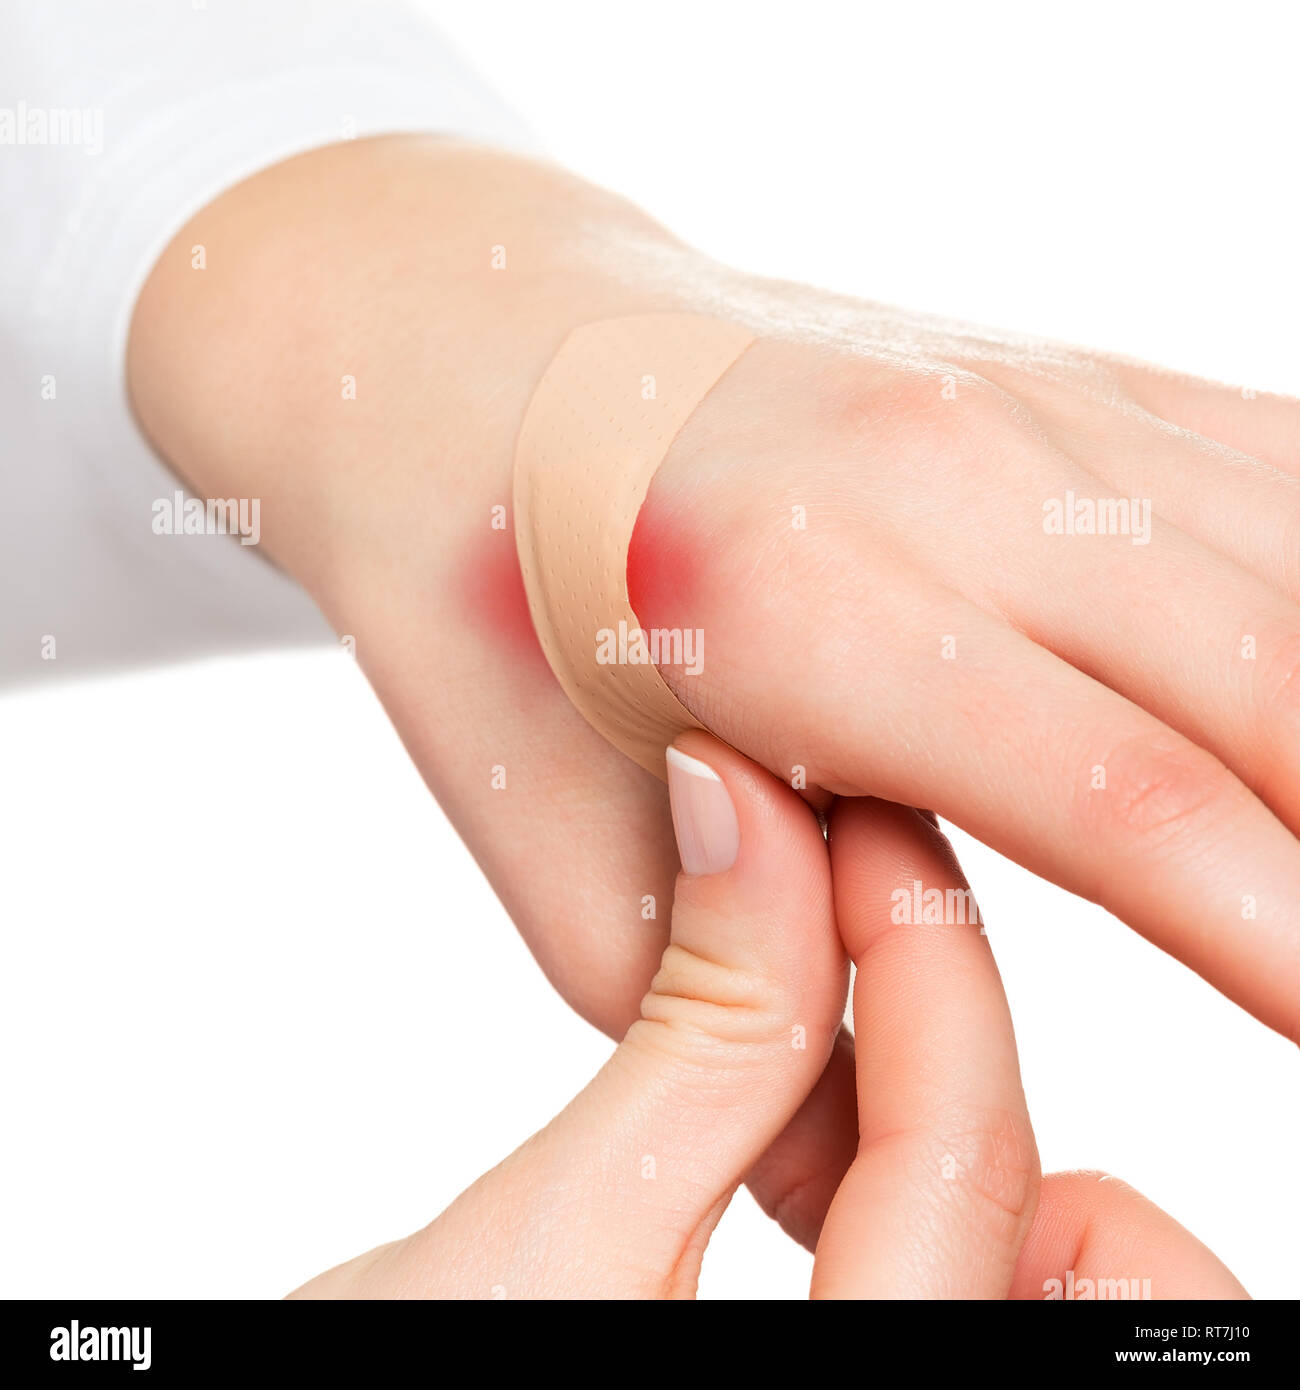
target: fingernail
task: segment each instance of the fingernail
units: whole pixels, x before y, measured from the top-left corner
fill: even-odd
[[[666,755],[672,817],[682,867],[687,874],[708,875],[724,872],[733,866],[739,851],[739,827],[734,807],[725,785],[717,773],[705,763],[669,746]]]

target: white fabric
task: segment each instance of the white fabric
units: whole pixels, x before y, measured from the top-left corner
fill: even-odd
[[[439,131],[518,149],[533,145],[525,126],[461,65],[435,29],[397,0],[120,0],[27,0],[7,7],[0,39],[0,532],[0,684],[235,647],[328,639],[328,632],[306,595],[258,554],[229,536],[160,536],[153,531],[154,502],[172,497],[179,485],[143,439],[129,411],[124,384],[124,347],[133,304],[156,257],[185,222],[226,187],[295,153],[351,137],[403,131]]]

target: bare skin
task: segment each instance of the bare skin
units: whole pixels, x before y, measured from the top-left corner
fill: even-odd
[[[1096,1173],[1041,1178],[1006,1001],[986,938],[975,923],[894,923],[891,893],[916,878],[942,891],[965,887],[950,848],[931,821],[910,809],[870,800],[841,801],[832,814],[829,849],[813,812],[789,788],[706,735],[695,733],[679,744],[722,776],[739,824],[739,853],[729,870],[678,877],[669,947],[632,1027],[608,1064],[560,1116],[417,1233],[322,1274],[297,1291],[297,1297],[655,1298],[692,1297],[708,1240],[734,1189],[795,1115],[834,1046],[845,1001],[846,947],[858,966],[854,990],[861,1138],[821,1230],[812,1282],[814,1298],[1037,1298],[1095,1287],[1096,1280],[1146,1280],[1150,1298],[1245,1297],[1244,1290],[1209,1250],[1129,1187]]]
[[[571,327],[610,315],[667,309],[719,314],[746,323],[762,338],[703,403],[656,476],[632,551],[631,594],[646,625],[700,627],[707,639],[704,675],[663,674],[702,723],[785,781],[798,766],[815,788],[930,807],[1037,872],[1106,906],[1275,1028],[1300,1040],[1300,680],[1300,407],[1092,353],[976,330],[734,272],[689,250],[631,206],[550,166],[414,136],[336,146],[285,163],[227,193],[194,219],[159,261],[135,312],[129,362],[131,396],[147,433],[200,495],[261,497],[264,549],[305,585],[356,653],[422,773],[479,860],[548,975],[578,1010],[617,1037],[628,1028],[664,948],[665,922],[642,917],[645,896],[668,903],[677,864],[662,786],[610,748],[573,712],[532,645],[513,567],[511,530],[492,530],[492,507],[509,504],[513,441],[535,382]],[[838,1048],[808,1108],[752,1174],[761,1202],[810,1245],[856,1147],[852,1061]],[[1050,534],[1044,506],[1069,495],[1151,502],[1149,536]],[[207,247],[207,270],[191,269],[193,244]],[[491,788],[496,765],[508,769],[508,792]]]

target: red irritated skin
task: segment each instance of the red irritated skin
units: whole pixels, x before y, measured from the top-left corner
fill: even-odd
[[[720,705],[716,682],[716,661],[710,643],[718,631],[718,616],[733,609],[723,595],[717,560],[717,540],[699,520],[700,512],[694,501],[696,494],[653,483],[634,525],[625,566],[629,604],[641,629],[694,632],[698,669],[664,665],[659,672],[674,695],[706,728],[715,722]],[[739,731],[727,731],[734,742]]]
[[[699,513],[690,503],[663,486],[653,484],[635,523],[628,551],[626,578],[630,604],[642,629],[698,629],[703,637],[703,667],[709,670],[709,632],[718,630],[709,619],[728,608],[719,590],[714,559],[718,542],[692,521]],[[710,682],[681,674],[680,669],[664,668],[661,673],[675,696],[708,728],[710,711],[719,708],[710,695]],[[834,798],[820,787],[799,786],[802,797],[818,809],[826,809]],[[788,780],[789,768],[772,766],[769,770]]]
[[[698,626],[699,582],[703,568],[700,543],[670,516],[665,505],[650,499],[641,509],[630,540],[627,563],[627,585],[631,606],[643,628]],[[493,635],[503,648],[522,661],[550,670],[534,629],[513,537],[510,532],[496,532],[467,552],[460,573],[460,599],[476,626]]]
[[[673,509],[652,494],[644,503],[635,523],[628,550],[626,578],[630,604],[643,628],[665,628],[697,626],[699,622],[699,587],[703,566],[697,538],[682,527]]]
[[[549,666],[535,633],[512,532],[492,532],[487,541],[478,543],[466,554],[460,577],[461,600],[467,613],[481,630],[492,634],[512,656],[541,673],[549,674]]]
[[[643,628],[698,626],[699,584],[703,568],[700,542],[672,517],[664,503],[651,499],[641,509],[630,542],[627,563],[627,585],[631,606]],[[479,543],[466,553],[460,574],[460,600],[477,627],[493,634],[506,651],[526,662],[549,669],[534,629],[513,537],[510,532],[494,532],[486,542]]]
[[[705,571],[703,543],[674,515],[681,510],[654,498],[643,506],[633,530],[627,561],[627,584],[632,608],[643,627],[699,626],[700,580]],[[479,539],[464,551],[457,578],[458,601],[466,618],[523,668],[550,676],[550,669],[533,624],[512,532],[493,531],[486,539]]]

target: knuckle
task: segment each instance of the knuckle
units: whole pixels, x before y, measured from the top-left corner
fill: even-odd
[[[948,1108],[905,1133],[871,1140],[872,1150],[888,1145],[938,1203],[960,1203],[964,1219],[977,1224],[993,1245],[1004,1250],[1016,1249],[1036,1206],[1040,1180],[1039,1158],[1027,1115],[1000,1108],[959,1106]]]
[[[829,417],[844,439],[851,443],[872,441],[897,422],[913,423],[944,411],[951,402],[944,399],[942,381],[939,375],[919,367],[896,370],[865,369],[855,366],[851,371],[832,377],[826,403]]]
[[[984,1207],[995,1220],[1005,1220],[1012,1236],[1031,1213],[1038,1189],[1039,1171],[1037,1151],[1027,1117],[1001,1109],[959,1114],[940,1131],[954,1161],[956,1176],[977,1206]]]
[[[927,454],[967,453],[970,446],[1017,422],[1017,408],[1014,399],[998,386],[969,369],[942,361],[897,370],[861,374],[841,386],[834,414],[845,441],[875,448],[881,441],[891,448],[901,440],[923,438]]]
[[[1194,745],[1159,736],[1144,735],[1124,741],[1097,765],[1104,770],[1104,786],[1095,790],[1090,780],[1081,794],[1088,829],[1146,851],[1172,843],[1193,830],[1205,818],[1223,809],[1232,796],[1232,781],[1215,757]]]
[[[942,509],[946,513],[969,507],[985,515],[992,495],[1000,498],[1029,488],[1028,496],[1039,496],[1045,466],[1057,467],[1055,460],[1045,457],[1043,439],[1024,403],[1003,387],[981,375],[951,363],[933,362],[891,371],[882,380],[870,379],[849,389],[839,408],[840,438],[859,464],[865,492],[882,485],[899,490],[918,507]],[[894,531],[886,511],[876,525],[887,534]]]

